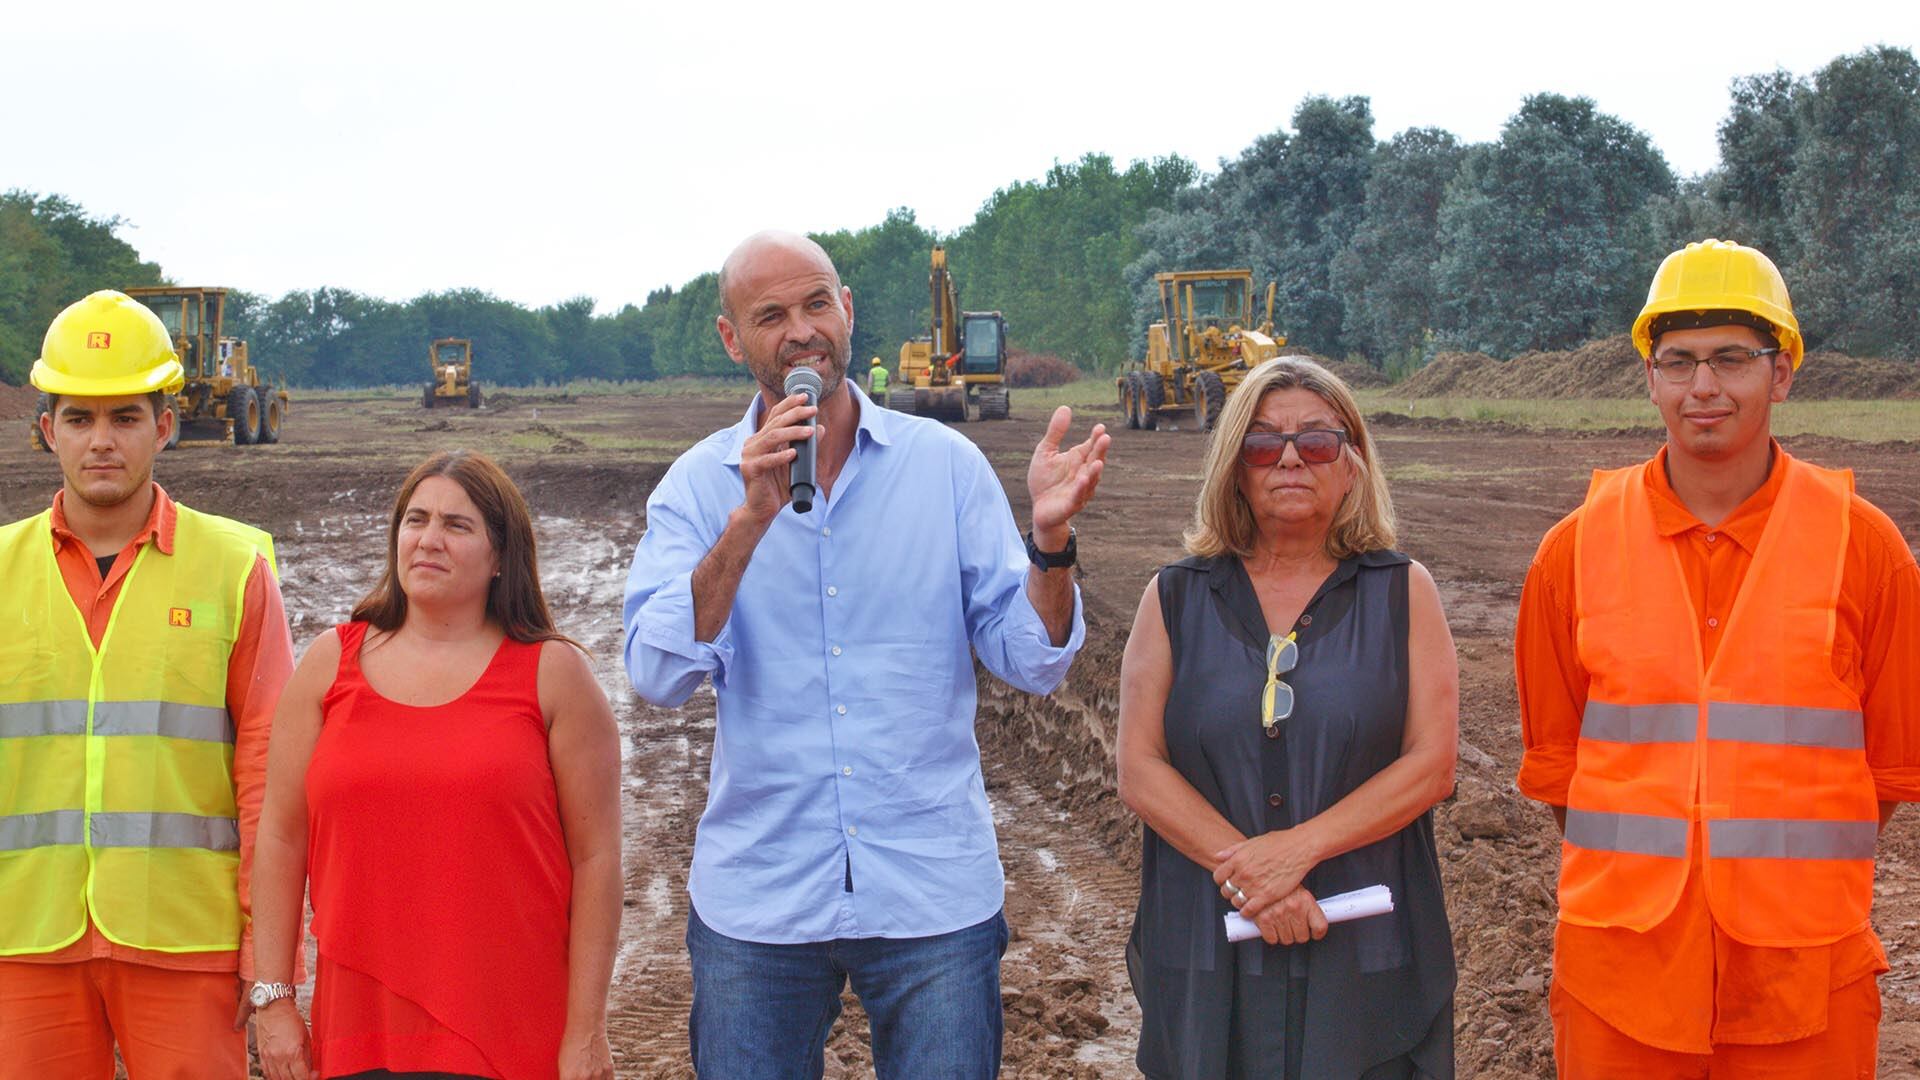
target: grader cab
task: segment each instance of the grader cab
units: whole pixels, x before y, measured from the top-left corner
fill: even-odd
[[[483,400],[479,384],[472,379],[472,347],[470,339],[442,338],[432,342],[428,353],[433,382],[426,384],[422,399],[423,407],[431,409],[437,405],[479,408]]]
[[[176,423],[169,447],[184,440],[229,442],[235,446],[278,443],[291,400],[287,390],[262,383],[245,341],[225,334],[227,288],[155,286],[128,288],[123,291],[154,311],[168,330],[185,373],[185,384],[174,400]]]
[[[1273,332],[1273,314],[1276,286],[1270,282],[1266,292],[1264,318],[1255,326],[1251,269],[1157,273],[1163,317],[1148,328],[1147,359],[1115,379],[1120,403],[1128,428],[1155,429],[1165,420],[1190,411],[1200,430],[1212,430],[1224,400],[1252,367],[1277,355],[1287,339]]]

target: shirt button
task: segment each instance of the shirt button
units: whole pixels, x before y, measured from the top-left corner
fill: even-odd
[[[1717,533],[1708,533],[1706,537],[1706,542],[1712,543],[1717,540]]]
[[[850,776],[853,774],[853,770],[851,766],[843,766],[841,771],[843,776]]]
[[[826,590],[828,597],[837,596],[837,588],[833,586],[828,586]]]
[[[1267,797],[1267,802],[1270,807],[1278,808],[1284,804],[1284,797],[1278,793],[1270,793]]]
[[[820,534],[824,537],[831,537],[831,531],[830,527],[823,527]]]
[[[831,654],[835,656],[841,655],[842,651],[841,647],[837,646],[831,647]]]
[[[849,826],[846,831],[849,836],[857,836],[857,826]]]
[[[1299,625],[1304,626],[1310,626],[1312,622],[1311,614],[1303,614],[1299,620]]]
[[[840,715],[844,715],[848,712],[844,705],[838,705],[836,708],[836,713]]]
[[[1281,732],[1279,723],[1266,727],[1265,732],[1266,737],[1270,739],[1276,739],[1280,737]]]
[[[1718,622],[1717,618],[1711,616],[1707,621],[1707,626],[1710,628],[1717,628]]]

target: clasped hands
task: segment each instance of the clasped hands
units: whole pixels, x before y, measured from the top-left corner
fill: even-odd
[[[1318,861],[1304,839],[1294,830],[1277,830],[1241,841],[1215,854],[1219,861],[1212,876],[1222,896],[1235,906],[1242,916],[1255,923],[1268,944],[1291,945],[1324,938],[1329,925],[1313,894],[1300,883]]]

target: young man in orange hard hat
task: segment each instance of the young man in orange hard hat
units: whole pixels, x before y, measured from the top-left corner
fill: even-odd
[[[132,1080],[185,1077],[242,1080],[248,1074],[244,1023],[250,1008],[292,993],[292,986],[253,986],[245,886],[262,792],[271,715],[293,659],[267,533],[177,504],[152,480],[152,463],[177,422],[168,402],[184,376],[167,331],[155,314],[126,295],[102,290],[66,308],[49,327],[31,381],[51,399],[39,431],[60,462],[64,483],[47,511],[0,528],[0,691],[0,1080],[104,1080],[112,1075],[115,1044]]]
[[[1710,239],[1671,254],[1660,266],[1633,332],[1668,439],[1650,463],[1595,474],[1584,504],[1547,533],[1527,576],[1516,634],[1516,665],[1525,747],[1520,790],[1551,806],[1564,834],[1551,1006],[1560,1077],[1866,1077],[1874,1074],[1880,1006],[1876,976],[1889,966],[1870,924],[1876,837],[1898,802],[1920,799],[1920,569],[1895,524],[1853,490],[1852,473],[1819,468],[1791,456],[1770,436],[1771,407],[1786,400],[1805,349],[1783,278],[1762,252]]]

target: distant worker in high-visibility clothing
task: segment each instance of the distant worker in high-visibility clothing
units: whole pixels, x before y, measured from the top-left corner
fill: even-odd
[[[1848,1078],[1874,1075],[1884,951],[1869,924],[1877,836],[1899,802],[1920,800],[1920,568],[1896,525],[1854,491],[1852,473],[1816,467],[1789,454],[1770,435],[1771,408],[1787,399],[1805,348],[1783,277],[1764,253],[1733,243],[1707,239],[1672,254],[1660,265],[1632,333],[1668,438],[1651,462],[1595,474],[1583,505],[1548,532],[1527,575],[1516,630],[1516,667],[1525,752],[1518,779],[1522,793],[1550,805],[1564,834],[1550,1009],[1560,1078]]]
[[[153,462],[178,421],[168,403],[184,375],[166,328],[152,312],[124,294],[102,290],[72,305],[53,320],[30,378],[52,403],[38,424],[65,477],[49,509],[0,531],[0,821],[0,1080],[106,1080],[114,1074],[115,1044],[131,1078],[243,1079],[248,1073],[245,1020],[253,1006],[294,992],[292,986],[253,986],[246,883],[263,790],[271,716],[292,666],[291,642],[266,532],[178,504],[153,480]]]
[[[889,387],[890,377],[880,358],[876,356],[871,361],[869,372],[869,397],[878,404],[885,406]]]

